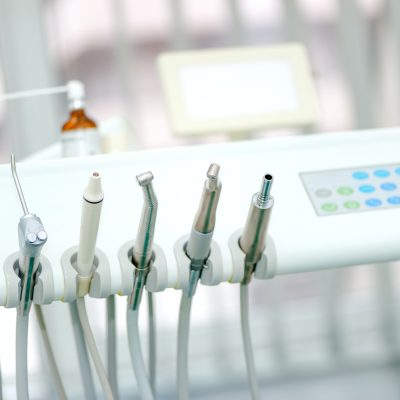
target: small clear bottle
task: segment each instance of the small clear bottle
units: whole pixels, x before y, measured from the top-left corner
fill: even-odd
[[[85,97],[85,92],[83,84],[79,81],[70,81],[68,84],[68,95],[70,114],[69,120],[63,125],[61,138],[62,144],[62,153],[63,157],[71,157],[93,155],[101,153],[101,138],[96,123],[85,114],[85,105],[84,101]]]

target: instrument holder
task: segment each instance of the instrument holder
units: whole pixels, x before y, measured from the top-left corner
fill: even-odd
[[[3,271],[5,276],[6,290],[0,304],[1,305],[7,308],[14,308],[18,306],[19,302],[21,287],[21,279],[18,273],[20,252],[16,252],[8,256],[3,265]],[[43,255],[41,255],[38,269],[35,275],[35,280],[36,280],[33,293],[33,303],[42,305],[51,303],[54,299],[54,287],[52,267],[48,259]]]
[[[146,289],[150,292],[160,292],[168,288],[168,270],[166,258],[164,252],[161,247],[154,243],[153,248],[152,263],[146,279]],[[132,257],[135,240],[130,240],[121,246],[118,252],[118,257],[120,264],[122,280],[121,289],[118,294],[128,296],[132,292],[135,267],[132,261]]]
[[[261,280],[270,279],[274,277],[276,273],[277,257],[274,242],[271,236],[267,234],[266,246],[262,255],[255,268],[254,277]],[[244,229],[238,229],[229,237],[228,243],[232,258],[232,275],[229,281],[231,283],[239,283],[243,280],[244,274],[245,259],[246,255],[239,246],[239,240]]]
[[[203,285],[214,286],[219,284],[224,281],[222,254],[218,245],[213,239],[211,245],[210,253],[204,266],[202,271],[200,280]],[[187,255],[184,249],[189,237],[189,233],[179,238],[174,245],[174,252],[177,264],[177,279],[175,289],[180,289],[185,290],[188,288],[189,280],[189,275],[191,260]]]

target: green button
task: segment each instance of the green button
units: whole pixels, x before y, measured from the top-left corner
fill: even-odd
[[[337,192],[341,195],[347,196],[353,194],[354,190],[350,187],[339,187],[337,190]]]
[[[337,210],[338,208],[337,204],[333,203],[326,203],[321,206],[322,210],[326,211],[327,212],[333,212]]]
[[[348,209],[356,209],[360,207],[360,203],[356,201],[348,201],[344,203],[344,207]]]

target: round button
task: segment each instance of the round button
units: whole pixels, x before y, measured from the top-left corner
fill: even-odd
[[[341,195],[347,196],[353,194],[354,190],[350,187],[339,187],[337,190],[337,192]]]
[[[375,187],[371,185],[363,185],[359,187],[360,192],[365,193],[371,193],[375,191]]]
[[[395,173],[398,175],[400,175],[400,167],[398,167],[395,169]]]
[[[352,174],[352,176],[353,178],[359,180],[367,179],[369,175],[368,174],[367,172],[363,171],[357,171]]]
[[[328,197],[332,194],[332,191],[328,189],[322,188],[323,189],[318,189],[315,193],[316,196],[319,197],[323,198]]]
[[[377,177],[381,178],[388,177],[390,174],[389,170],[383,169],[378,169],[374,171],[374,175]]]
[[[400,196],[392,196],[387,199],[388,203],[392,204],[393,205],[399,205],[400,203]]]
[[[385,183],[380,186],[382,190],[391,191],[395,190],[397,187],[397,185],[393,183],[387,182],[389,183]]]
[[[344,207],[348,209],[356,209],[360,207],[360,203],[357,201],[347,201],[344,203]]]
[[[27,242],[34,243],[37,239],[37,235],[36,237],[35,233],[31,233],[33,232],[29,233],[28,233],[26,237],[26,239],[29,241]]]
[[[45,231],[39,231],[37,235],[40,240],[43,241],[47,239],[47,235]]]
[[[321,206],[321,207],[323,211],[329,212],[333,212],[337,210],[338,208],[337,204],[333,203],[326,203]]]
[[[366,200],[365,204],[370,207],[377,207],[381,205],[382,205],[382,201],[378,199],[374,198],[373,198]]]

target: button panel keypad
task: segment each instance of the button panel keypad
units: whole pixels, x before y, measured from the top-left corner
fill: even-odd
[[[400,207],[400,163],[396,165],[391,165],[368,167],[363,167],[355,169],[345,169],[300,173],[300,177],[310,198],[316,212],[320,216],[335,215],[345,213],[352,213],[362,211],[395,208]]]

